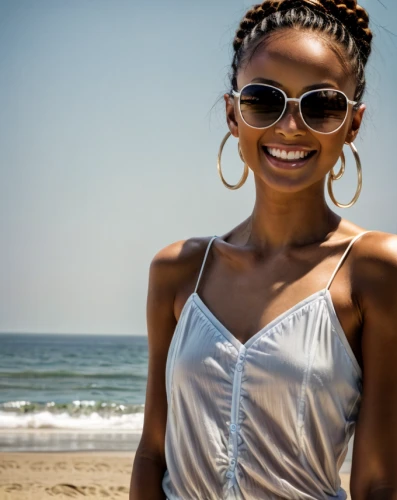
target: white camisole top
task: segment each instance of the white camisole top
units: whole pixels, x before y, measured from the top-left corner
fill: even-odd
[[[336,314],[329,289],[332,281],[355,241],[369,231],[365,231],[352,239],[325,288],[304,299],[277,317],[243,344],[218,320],[197,294],[197,289],[214,236],[208,244],[195,289],[184,305],[169,348],[166,365],[166,388],[168,407],[165,446],[167,468],[162,481],[162,488],[168,500],[259,500],[294,499],[298,500],[347,499],[347,494],[341,487],[339,471],[347,453],[348,443],[353,434],[360,406],[362,390],[362,372]]]

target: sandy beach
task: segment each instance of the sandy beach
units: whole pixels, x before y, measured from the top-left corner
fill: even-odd
[[[90,500],[99,499],[128,499],[130,477],[135,452],[81,452],[27,453],[0,453],[0,500],[38,500],[54,498],[62,499],[79,498]]]
[[[130,478],[135,452],[90,452],[16,453],[0,453],[0,500],[41,500],[53,498],[62,499],[79,498],[87,500],[102,499],[115,500],[119,499],[128,500]],[[342,484],[344,488],[348,488],[349,474],[342,474]]]

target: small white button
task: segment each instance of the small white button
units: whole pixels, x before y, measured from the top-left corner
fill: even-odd
[[[243,360],[244,362],[245,356],[241,354],[239,357],[239,358],[242,362]]]
[[[237,369],[240,373],[243,369],[243,365],[240,363],[239,362],[236,366]]]
[[[226,473],[226,477],[228,478],[232,478],[234,475],[235,474],[231,471],[229,471]]]
[[[236,463],[236,459],[234,458],[233,457],[230,461],[231,465],[235,465]]]
[[[235,424],[231,424],[230,426],[230,430],[233,432],[237,431],[236,430],[236,425]]]

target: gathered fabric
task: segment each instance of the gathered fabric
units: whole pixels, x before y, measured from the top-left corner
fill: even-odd
[[[301,499],[313,500],[332,499],[345,500],[347,495],[341,484],[339,472],[347,453],[348,443],[354,432],[362,396],[362,372],[336,314],[329,289],[332,281],[355,241],[369,230],[354,237],[339,262],[326,287],[299,302],[273,320],[243,344],[218,320],[196,292],[214,236],[208,244],[195,290],[184,305],[169,348],[166,366],[166,387],[168,406],[165,446],[167,468],[162,481],[162,488],[168,500],[257,500]]]

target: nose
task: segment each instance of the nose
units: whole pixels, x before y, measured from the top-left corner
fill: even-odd
[[[306,135],[306,131],[307,129],[305,124],[300,113],[299,106],[299,102],[288,102],[284,113],[280,119],[275,126],[275,132],[280,135],[286,138],[292,137],[302,136]]]

